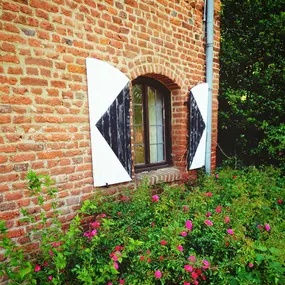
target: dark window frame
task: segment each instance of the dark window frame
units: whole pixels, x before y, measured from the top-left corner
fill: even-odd
[[[142,97],[143,111],[144,139],[145,153],[144,151],[145,159],[145,164],[140,164],[134,165],[135,171],[136,172],[148,171],[171,166],[173,165],[172,160],[172,147],[171,132],[172,134],[171,125],[171,93],[169,89],[164,85],[160,82],[156,80],[149,77],[141,76],[132,81],[132,85],[141,84],[143,92]],[[148,108],[148,104],[147,87],[153,88],[160,91],[162,95],[163,94],[165,118],[164,122],[165,142],[164,150],[165,152],[165,160],[160,162],[152,163],[149,162],[150,158],[149,128]]]

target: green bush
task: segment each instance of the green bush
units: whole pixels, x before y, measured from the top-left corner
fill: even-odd
[[[220,82],[219,103],[219,143],[224,152],[231,156],[237,156],[246,165],[268,164],[281,165],[285,162],[284,150],[285,132],[284,120],[285,90],[285,78],[284,74],[285,66],[285,31],[284,24],[285,15],[284,10],[285,0],[254,1],[234,0],[223,0],[223,8],[221,20]]]
[[[185,285],[202,284],[245,284],[285,284],[285,234],[284,211],[284,178],[280,177],[278,171],[271,168],[262,171],[253,168],[240,171],[224,170],[214,177],[202,177],[197,186],[177,187],[163,186],[163,191],[159,195],[144,184],[134,191],[126,191],[125,195],[116,201],[112,198],[98,196],[93,200],[86,201],[66,232],[61,230],[57,219],[48,227],[41,231],[42,240],[41,251],[36,257],[35,261],[27,260],[21,254],[21,264],[15,262],[18,250],[9,239],[4,238],[0,246],[6,248],[8,263],[0,265],[1,270],[10,276],[10,284],[129,284],[163,284],[172,285],[181,284]],[[85,226],[81,222],[87,215],[95,218]],[[41,191],[37,191],[38,195],[46,195]],[[35,173],[29,176],[36,178]],[[43,223],[50,222],[45,219]],[[39,183],[40,179],[34,179]]]

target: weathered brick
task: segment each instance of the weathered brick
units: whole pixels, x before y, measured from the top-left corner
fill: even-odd
[[[19,172],[27,171],[29,166],[29,164],[27,163],[23,163],[21,164],[15,164],[13,168],[14,171]]]
[[[30,29],[22,28],[23,33],[27,36],[35,36],[35,31]]]

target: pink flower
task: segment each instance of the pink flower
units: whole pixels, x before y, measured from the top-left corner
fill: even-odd
[[[208,217],[212,215],[212,213],[211,212],[207,212],[206,215],[206,217]]]
[[[187,236],[187,232],[183,231],[179,234],[184,237]]]
[[[152,196],[152,202],[158,202],[159,201],[159,197],[157,195],[153,195],[155,196]]]
[[[278,204],[282,204],[283,202],[283,200],[282,199],[278,199]]]
[[[271,229],[269,224],[265,224],[264,228],[265,228],[266,231],[270,231],[270,229]]]
[[[94,230],[93,230],[89,232],[86,232],[82,235],[88,237],[89,240],[93,238],[91,237],[95,237],[93,236],[97,235],[97,232],[95,228]]]
[[[216,174],[215,177],[217,179],[219,179],[219,174]]]
[[[193,279],[195,279],[199,277],[197,273],[196,272],[192,272],[191,276],[192,276]]]
[[[96,221],[94,222],[93,222],[89,225],[91,225],[91,227],[95,228],[99,228],[100,226],[100,222]]]
[[[36,265],[34,269],[34,272],[39,272],[41,269],[42,268],[38,265]]]
[[[114,261],[118,261],[118,257],[113,253],[111,253],[110,256]]]
[[[183,250],[183,248],[180,244],[179,246],[178,244],[177,249],[182,252]]]
[[[221,213],[222,211],[222,206],[218,206],[216,209],[217,214],[218,213]]]
[[[140,256],[140,261],[143,261],[145,257],[144,256]]]
[[[48,280],[51,281],[52,281],[53,277],[52,276],[48,276]]]
[[[207,220],[206,219],[205,224],[209,226],[213,226],[213,222],[209,221],[211,220]]]
[[[213,193],[212,195],[212,192],[208,192],[207,191],[206,196],[211,197],[212,197]]]
[[[200,284],[199,283],[196,279],[193,284],[196,285]]]
[[[52,243],[53,247],[58,247],[63,243],[61,242],[54,242]]]
[[[46,261],[44,261],[43,265],[44,267],[48,266],[48,262]]]
[[[189,211],[189,207],[185,205],[183,207],[183,211],[185,212]]]
[[[189,231],[192,231],[193,226],[192,221],[188,220],[187,219],[185,226]]]
[[[120,216],[121,216],[121,212],[117,212],[117,215]]]
[[[115,249],[115,251],[119,251],[118,252],[124,249],[124,247],[122,246],[116,246]]]
[[[52,250],[50,250],[49,253],[50,256],[54,256],[54,254]]]
[[[251,268],[255,267],[254,266],[254,264],[250,263],[248,263],[248,266]]]
[[[209,261],[205,260],[204,260],[201,262],[205,265],[201,267],[204,269],[208,269],[210,265]]]
[[[112,283],[108,283],[107,285],[114,285]]]
[[[233,235],[234,233],[235,232],[231,229],[229,229],[227,230],[228,234]]]
[[[160,244],[165,246],[167,243],[165,240],[161,240]]]
[[[187,285],[192,285],[188,282],[184,281],[184,283],[182,284]]]
[[[117,262],[114,262],[113,265],[116,270],[118,270],[119,267]]]
[[[224,220],[226,222],[224,223],[229,223],[230,221],[230,219],[227,215]]]
[[[186,271],[191,272],[193,271],[193,267],[189,265],[185,265],[184,268]]]
[[[194,256],[189,256],[188,259],[188,261],[192,262],[196,262],[196,257]]]
[[[258,225],[257,228],[260,228],[258,229],[264,228],[260,225]]]
[[[120,281],[119,279],[119,284],[124,284],[125,282],[125,280],[121,279]]]
[[[160,271],[161,270],[156,270],[154,276],[155,274],[156,279],[157,277],[158,279],[162,277],[162,275]]]

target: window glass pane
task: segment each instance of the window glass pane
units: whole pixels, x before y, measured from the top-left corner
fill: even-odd
[[[157,127],[155,126],[150,126],[149,129],[149,138],[150,144],[156,144],[157,142]]]
[[[134,85],[132,86],[133,104],[142,104],[142,85]]]
[[[161,93],[157,92],[156,93],[156,106],[162,108],[163,104],[163,97]]]
[[[135,134],[134,132],[135,144],[143,144],[144,142],[144,130],[142,125],[140,126],[135,126],[134,128]]]
[[[153,163],[158,162],[157,155],[157,146],[156,144],[154,145],[150,145],[150,163]]]
[[[164,159],[164,145],[162,144],[158,144],[157,147],[157,153],[158,161],[163,161]]]
[[[151,105],[155,105],[155,89],[148,87],[148,104]]]
[[[141,164],[145,163],[144,154],[144,146],[142,145],[135,145],[135,164]]]
[[[164,128],[161,126],[157,126],[156,129],[157,139],[157,143],[164,143]]]
[[[151,88],[148,88],[148,110],[149,124],[151,125],[155,125],[156,123],[156,117],[155,100],[155,90]]]
[[[135,105],[134,108],[134,115],[133,113],[134,120],[134,124],[137,125],[142,125],[143,123],[143,109],[141,105]]]
[[[163,125],[163,111],[162,106],[156,106],[156,124],[159,125]]]

